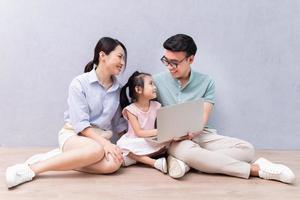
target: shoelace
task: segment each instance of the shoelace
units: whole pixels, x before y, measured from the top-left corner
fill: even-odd
[[[273,164],[273,166],[268,168],[268,167],[261,168],[261,170],[265,179],[270,179],[279,178],[277,177],[280,173],[281,175],[282,169],[278,166],[274,166]]]

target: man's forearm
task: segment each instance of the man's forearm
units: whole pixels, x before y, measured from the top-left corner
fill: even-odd
[[[203,127],[204,127],[206,126],[209,119],[210,113],[212,112],[213,108],[213,104],[212,104],[208,102],[204,102],[203,113]]]

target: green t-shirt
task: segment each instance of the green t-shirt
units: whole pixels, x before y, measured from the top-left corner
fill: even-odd
[[[191,69],[190,77],[188,83],[182,88],[178,80],[172,77],[169,71],[163,72],[153,75],[154,82],[158,90],[157,93],[157,98],[160,103],[164,106],[172,105],[200,99],[202,97],[204,101],[209,102],[213,104],[215,103],[215,93],[214,95],[215,87],[215,83],[208,75],[202,74]],[[209,128],[213,128],[209,123],[204,127]]]
[[[161,103],[164,106],[176,104],[199,99],[202,98],[207,102],[214,104],[215,102],[215,93],[214,95],[215,87],[215,83],[208,75],[202,74],[191,69],[190,77],[188,83],[182,88],[178,80],[172,77],[169,71],[162,72],[157,74],[153,75],[154,82],[158,90],[158,99]]]

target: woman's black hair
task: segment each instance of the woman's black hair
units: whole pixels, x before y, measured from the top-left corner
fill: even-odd
[[[135,89],[137,87],[145,88],[144,87],[144,77],[147,76],[151,76],[150,74],[141,72],[135,71],[129,78],[127,83],[122,87],[120,94],[120,104],[122,109],[129,105],[131,103],[137,101],[137,93]],[[130,101],[127,94],[127,86],[129,89],[129,93]]]
[[[94,55],[93,60],[88,63],[85,67],[84,72],[89,72],[94,68],[94,64],[97,65],[99,64],[99,53],[102,51],[107,55],[111,53],[116,47],[120,45],[123,49],[125,54],[124,56],[125,62],[125,66],[126,68],[127,58],[127,51],[125,46],[119,41],[115,39],[108,37],[104,37],[100,39],[96,45],[94,51]]]

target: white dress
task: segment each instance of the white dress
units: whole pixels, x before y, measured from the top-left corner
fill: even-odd
[[[121,149],[123,153],[124,156],[128,155],[129,151],[136,155],[148,155],[159,151],[165,147],[169,144],[169,142],[161,143],[152,142],[136,135],[130,123],[128,123],[128,132],[121,137],[117,142],[117,144]],[[137,117],[138,121],[142,130],[150,130],[155,128],[155,123],[157,110],[161,107],[161,104],[155,101],[151,101],[150,103],[149,110],[145,112],[141,110],[133,103],[128,106],[124,108],[122,112],[125,119],[128,120],[128,118],[125,111],[129,112]]]

